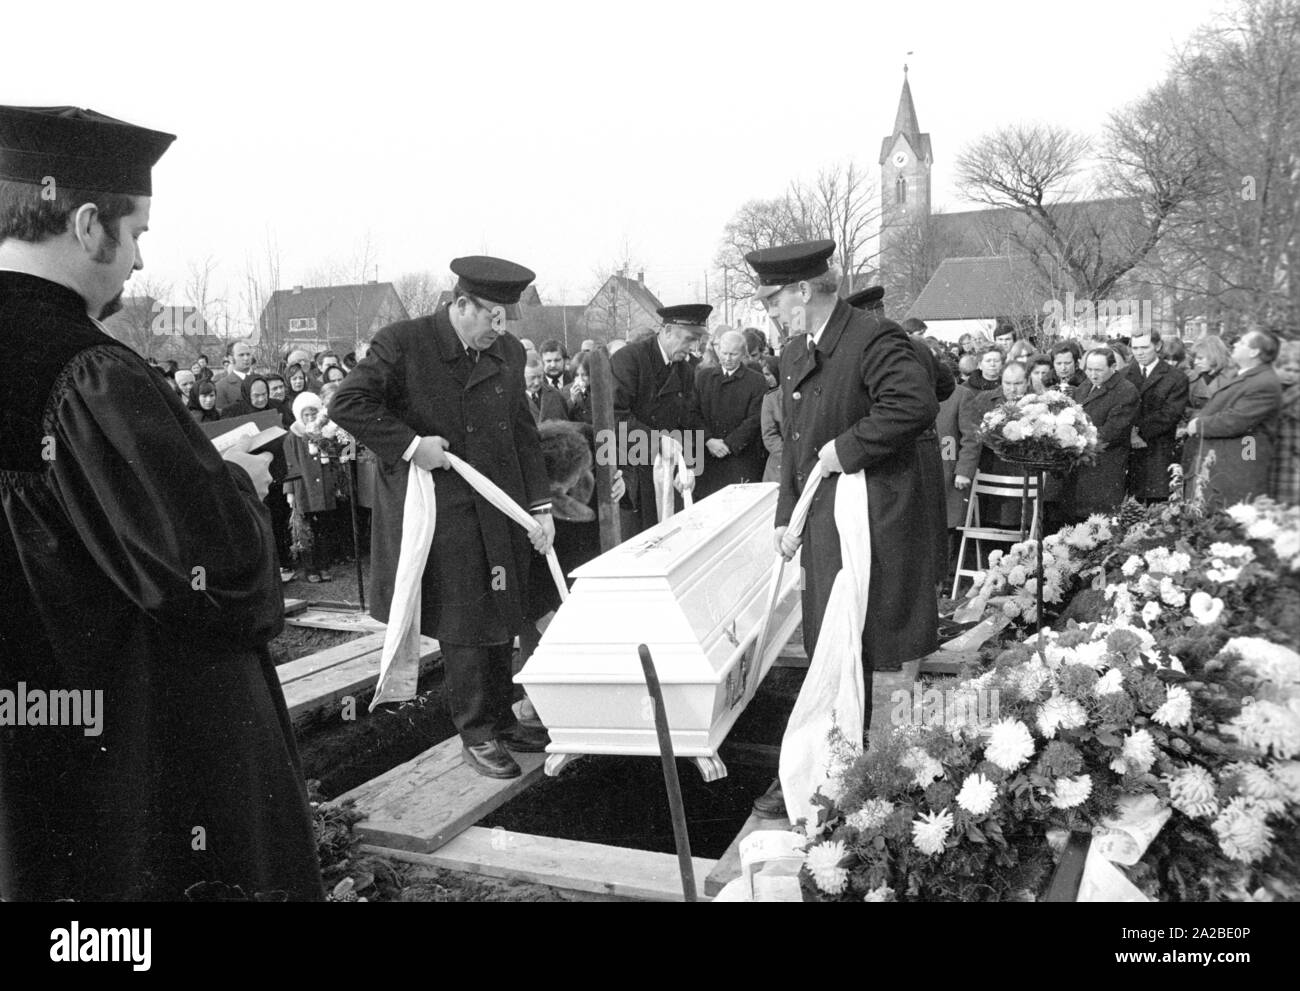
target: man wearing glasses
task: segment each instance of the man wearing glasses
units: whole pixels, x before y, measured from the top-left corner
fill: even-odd
[[[450,270],[459,277],[451,300],[430,316],[389,325],[376,333],[367,355],[352,371],[331,404],[330,416],[379,457],[372,525],[372,616],[387,622],[400,552],[408,464],[435,472],[437,526],[422,581],[421,633],[440,640],[452,717],[462,739],[464,760],[478,773],[499,779],[519,776],[521,770],[508,751],[540,752],[548,741],[544,732],[531,732],[518,725],[511,709],[511,646],[523,620],[531,552],[546,552],[554,535],[548,483],[538,432],[523,389],[525,352],[518,340],[504,331],[507,317],[535,275],[531,270],[503,259],[475,256],[453,260]],[[444,451],[456,453],[539,518],[543,530],[530,540],[521,528],[476,493],[451,467]]]

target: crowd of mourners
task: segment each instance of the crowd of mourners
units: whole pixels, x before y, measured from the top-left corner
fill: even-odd
[[[996,404],[1057,389],[1079,402],[1100,433],[1098,462],[1048,479],[1041,499],[1047,529],[1097,513],[1113,513],[1127,496],[1147,503],[1169,499],[1176,464],[1187,492],[1222,506],[1263,494],[1288,503],[1300,503],[1300,341],[1280,341],[1264,331],[1248,332],[1229,342],[1215,334],[1188,341],[1153,330],[1120,341],[1063,339],[1041,344],[1007,324],[996,327],[992,339],[967,333],[955,345],[927,335],[925,323],[911,318],[903,326],[918,341],[928,346],[957,385],[941,403],[936,428],[942,460],[946,517],[952,553],[968,516],[969,493],[978,475],[1020,475],[1020,467],[1006,463],[977,438],[981,420]],[[290,351],[275,369],[257,363],[250,344],[231,344],[219,370],[202,354],[186,369],[171,361],[156,364],[198,422],[207,422],[275,411],[289,434],[285,444],[287,481],[273,485],[268,497],[285,582],[301,575],[313,583],[332,580],[328,568],[351,555],[350,521],[340,503],[348,497],[341,460],[322,453],[311,439],[338,385],[359,360],[356,353]],[[730,483],[778,480],[782,445],[779,360],[762,331],[723,328],[704,341],[696,356],[696,392],[707,448],[696,484],[697,499]],[[536,344],[522,337],[527,357],[523,386],[536,422],[559,420],[593,425],[588,339],[573,356],[558,339]],[[1018,527],[1021,511],[1018,500],[980,496],[980,524]],[[628,342],[617,339],[609,344],[611,355]]]

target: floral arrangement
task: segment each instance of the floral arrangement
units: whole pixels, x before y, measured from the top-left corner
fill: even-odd
[[[1095,460],[1099,442],[1097,430],[1079,404],[1059,390],[1050,390],[1040,394],[1030,392],[1018,399],[1006,401],[985,414],[979,430],[979,439],[1007,460],[1051,462],[1063,469]]]
[[[356,459],[357,443],[354,437],[329,418],[327,414],[323,412],[316,417],[311,426],[303,432],[308,441],[310,454],[319,456],[323,464],[332,461],[342,462]]]
[[[1300,641],[1300,510],[1263,501],[1208,515],[1191,503],[1145,508],[1121,536],[1118,522],[1094,518],[1045,539],[1045,601],[1060,601],[1078,578],[1092,576],[1097,616],[1045,634],[1041,652],[1018,642],[990,652],[991,666],[959,684],[958,693],[998,692],[997,721],[971,719],[975,706],[949,706],[937,725],[900,727],[865,756],[846,751],[829,799],[819,795],[820,816],[805,866],[805,890],[814,897],[847,900],[1033,899],[1042,892],[1054,863],[1046,837],[1056,831],[1101,831],[1126,796],[1149,796],[1170,815],[1128,878],[1151,898],[1177,900],[1300,899],[1300,657],[1290,645]],[[995,561],[971,601],[990,591],[981,609],[1032,608],[1033,542]]]

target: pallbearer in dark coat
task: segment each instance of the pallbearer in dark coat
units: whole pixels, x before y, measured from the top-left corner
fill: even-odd
[[[1088,380],[1077,392],[1076,399],[1098,430],[1100,449],[1097,464],[1077,468],[1067,477],[1064,493],[1064,510],[1072,519],[1080,520],[1094,513],[1111,514],[1117,510],[1125,495],[1131,431],[1138,414],[1140,399],[1136,387],[1124,377],[1115,374],[1116,359],[1114,351],[1105,346],[1088,351],[1084,359],[1084,370]]]
[[[547,420],[570,420],[570,409],[564,394],[547,380],[542,363],[540,359],[528,359],[524,372],[524,385],[529,409],[537,424]]]
[[[269,455],[228,454],[224,463],[176,394],[131,350],[109,337],[95,318],[111,311],[127,277],[142,266],[139,245],[150,211],[150,169],[173,138],[74,108],[31,111],[0,107],[0,346],[8,361],[0,383],[0,900],[182,900],[189,887],[207,881],[302,901],[323,899],[312,825],[290,720],[266,644],[283,628],[283,610],[270,515],[261,502],[269,484]],[[32,710],[32,699],[61,697],[80,703],[59,713]]]
[[[905,332],[896,323],[857,311],[836,297],[840,274],[827,264],[835,242],[823,241],[752,252],[745,257],[758,275],[767,312],[790,336],[781,356],[781,384],[785,417],[781,484],[775,520],[777,547],[789,558],[802,542],[804,648],[813,656],[831,588],[841,566],[840,539],[834,520],[834,499],[840,474],[864,471],[868,493],[872,547],[869,602],[861,643],[866,692],[863,726],[870,726],[871,671],[896,670],[905,662],[937,649],[936,556],[930,552],[929,517],[916,439],[933,425],[938,409],[934,389]],[[788,535],[786,529],[803,488],[817,471],[829,472],[814,496],[801,541]],[[760,815],[783,814],[783,797],[771,790],[754,804]]]
[[[626,502],[632,513],[631,527],[625,530],[625,538],[647,530],[659,521],[652,463],[664,432],[681,440],[687,460],[698,473],[703,446],[693,432],[701,428],[695,394],[695,367],[690,359],[692,350],[707,338],[707,319],[713,307],[699,303],[662,308],[657,312],[664,322],[657,334],[627,345],[611,357],[611,372],[614,383],[614,412],[618,427],[618,438],[596,438],[598,458],[613,448],[627,486]]]
[[[746,366],[742,360],[746,353],[745,336],[737,331],[727,331],[717,343],[719,365],[699,368],[696,374],[697,401],[705,438],[704,469],[697,482],[694,496],[699,499],[730,484],[761,481],[767,456],[760,434],[762,402],[767,389],[766,381],[762,373]]]
[[[1160,334],[1154,331],[1134,336],[1131,341],[1134,361],[1125,368],[1125,376],[1138,391],[1140,399],[1139,411],[1130,437],[1131,449],[1128,471],[1128,493],[1145,501],[1163,501],[1168,499],[1170,482],[1169,469],[1175,460],[1176,431],[1188,404],[1189,379],[1181,370],[1159,358]]]
[[[521,770],[504,747],[526,752],[545,748],[546,739],[521,730],[510,709],[512,642],[522,623],[532,549],[544,551],[553,537],[549,491],[536,423],[524,391],[525,350],[516,338],[504,332],[507,311],[534,277],[530,270],[501,259],[478,256],[453,260],[451,269],[459,278],[452,301],[427,317],[392,324],[378,331],[365,358],[351,371],[330,406],[330,417],[379,457],[372,527],[372,616],[388,620],[401,544],[403,510],[410,464],[429,469],[449,468],[443,450],[457,454],[541,519],[545,532],[530,545],[524,531],[450,470],[435,472],[437,527],[423,576],[421,632],[440,641],[446,668],[452,716],[463,743],[465,761],[478,772],[493,777],[517,777]]]

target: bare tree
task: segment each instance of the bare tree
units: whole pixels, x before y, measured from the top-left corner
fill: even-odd
[[[283,328],[277,312],[275,293],[280,288],[281,264],[278,242],[273,233],[268,230],[261,259],[246,258],[240,301],[241,322],[258,331],[259,359],[272,365],[280,355],[286,342]]]
[[[435,311],[439,297],[444,289],[449,288],[441,277],[430,271],[404,273],[394,281],[394,288],[411,318],[430,315]]]
[[[166,355],[171,338],[171,327],[164,328],[154,322],[160,313],[160,307],[167,305],[172,293],[172,284],[153,275],[141,275],[133,278],[130,283],[131,295],[123,297],[121,310],[105,321],[105,327],[114,338],[126,344],[143,357],[148,358]]]

